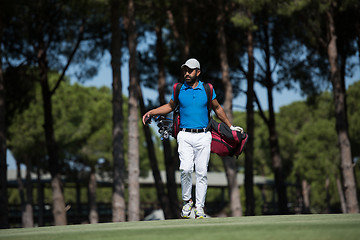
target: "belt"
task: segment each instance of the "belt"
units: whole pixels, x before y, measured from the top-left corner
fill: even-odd
[[[206,129],[194,129],[182,128],[182,131],[194,133],[201,133],[206,131]]]

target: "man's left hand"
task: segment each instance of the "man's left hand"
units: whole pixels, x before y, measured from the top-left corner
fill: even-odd
[[[243,128],[242,128],[238,126],[231,126],[230,129],[233,130],[238,131],[242,133],[243,133]]]

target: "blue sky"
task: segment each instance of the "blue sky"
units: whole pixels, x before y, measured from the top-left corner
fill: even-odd
[[[112,72],[110,64],[110,55],[106,54],[102,62],[99,66],[99,71],[97,75],[92,79],[88,80],[83,84],[86,86],[95,86],[97,87],[106,86],[111,88],[112,80]],[[275,111],[278,111],[281,106],[286,105],[299,100],[304,100],[305,98],[301,96],[299,91],[295,90],[284,90],[280,93],[276,91],[274,95]],[[128,69],[127,63],[123,65],[121,70],[122,74],[123,88],[123,93],[128,97],[128,86],[129,82]],[[266,90],[259,85],[257,83],[255,87],[260,100],[263,109],[267,109],[267,97]],[[158,96],[157,90],[143,89],[145,98],[149,98],[153,100],[156,100]],[[246,103],[246,98],[244,94],[234,99],[233,105],[238,106],[245,107]],[[245,109],[239,109],[235,108],[235,110],[243,111]],[[169,101],[171,96],[168,96]]]
[[[110,58],[109,54],[106,54],[103,59],[99,66],[99,71],[97,75],[83,84],[86,86],[95,86],[97,87],[106,86],[111,88],[112,80],[112,72],[110,62]],[[300,95],[300,89],[285,90],[280,91],[274,91],[274,107],[276,112],[278,112],[281,106],[287,105],[295,101],[305,100],[307,98]],[[266,89],[259,85],[260,84],[255,84],[255,90],[258,96],[261,103],[263,109],[266,110],[267,108],[267,94]],[[129,85],[128,67],[127,63],[123,65],[121,70],[122,74],[123,88],[123,93],[128,97],[128,83]],[[360,80],[360,67],[357,67],[354,76],[346,79],[346,83],[347,87],[356,81]],[[246,96],[243,94],[233,100],[233,105],[237,106],[246,107]],[[143,89],[144,93],[144,97],[156,100],[158,96],[157,90]],[[244,111],[244,109],[239,109],[236,108],[233,110]],[[356,57],[355,61],[358,61],[358,57]],[[169,101],[171,96],[168,96]]]

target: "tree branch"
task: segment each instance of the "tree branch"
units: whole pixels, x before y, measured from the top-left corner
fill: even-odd
[[[246,79],[248,78],[248,72],[246,72],[246,71],[242,65],[240,60],[239,62],[239,68],[241,72],[242,72]]]
[[[265,73],[267,71],[262,67],[261,63],[257,60],[258,59],[254,57],[254,60],[257,65],[258,65],[261,70],[261,71]]]
[[[261,107],[261,105],[255,91],[253,91],[253,92],[255,99],[256,102],[258,107],[260,116],[261,116],[266,124],[269,125],[269,121],[266,117]]]
[[[65,75],[65,73],[67,70],[76,52],[79,47],[80,44],[83,39],[84,27],[84,21],[85,23],[84,19],[80,27],[80,32],[75,46],[73,50],[68,59],[67,63],[62,72],[62,73],[57,81],[56,85],[55,86],[51,92],[50,94],[53,95],[59,86]]]

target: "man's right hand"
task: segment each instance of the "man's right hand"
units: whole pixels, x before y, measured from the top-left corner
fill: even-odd
[[[243,128],[242,128],[238,126],[231,126],[230,129],[234,131],[235,129],[235,131],[239,131],[239,132],[243,133]]]
[[[147,113],[143,115],[142,121],[144,125],[147,125],[151,123],[152,117],[149,113]]]

